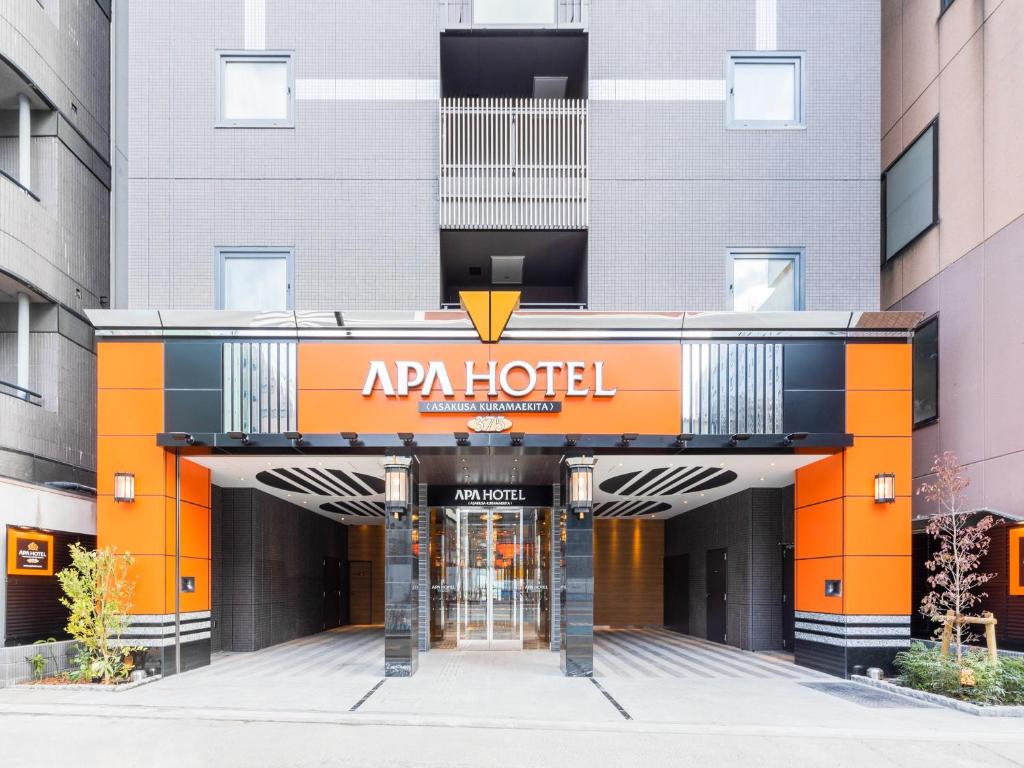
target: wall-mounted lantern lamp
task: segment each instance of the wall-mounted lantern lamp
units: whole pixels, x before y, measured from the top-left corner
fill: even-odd
[[[406,513],[410,502],[410,474],[411,458],[405,457],[389,456],[385,461],[385,506],[387,514],[395,520],[401,519]]]
[[[119,472],[114,474],[114,502],[126,502],[130,503],[135,501],[135,474],[127,472]]]
[[[895,503],[895,475],[891,473],[881,473],[874,476],[874,496],[876,504]]]
[[[569,472],[568,483],[568,508],[582,520],[587,512],[593,506],[593,471],[594,461],[593,457],[573,457],[565,460]]]

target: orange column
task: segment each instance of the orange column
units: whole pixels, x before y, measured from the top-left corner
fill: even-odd
[[[130,552],[135,559],[133,574],[137,579],[132,613],[138,615],[166,615],[174,613],[175,499],[175,470],[174,453],[156,445],[156,434],[164,430],[164,396],[163,343],[106,341],[98,343],[97,450],[97,538],[99,547],[115,547],[120,552]],[[210,472],[183,456],[181,462],[181,574],[195,578],[195,592],[181,594],[181,612],[210,611]],[[135,476],[135,502],[113,501],[114,473],[131,471]]]
[[[912,427],[911,348],[910,344],[855,343],[846,347],[846,429],[854,438],[853,446],[797,471],[795,495],[795,594],[797,657],[800,662],[802,640],[805,651],[815,645],[844,650],[842,674],[856,657],[873,664],[905,643],[911,610],[911,559]],[[882,473],[895,473],[896,503],[875,504],[874,477]],[[828,580],[836,580],[842,585],[839,593],[827,596],[825,587]],[[819,661],[810,665],[825,668],[832,664]]]

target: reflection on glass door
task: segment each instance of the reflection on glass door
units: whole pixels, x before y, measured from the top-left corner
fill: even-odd
[[[527,532],[522,509],[481,510],[460,509],[458,513],[458,540],[460,545],[458,599],[458,644],[459,648],[522,649],[524,636],[526,563],[527,547],[523,546],[527,535],[534,536],[534,530]]]

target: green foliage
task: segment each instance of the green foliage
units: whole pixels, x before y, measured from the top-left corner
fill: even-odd
[[[77,543],[69,546],[73,564],[56,574],[64,593],[60,603],[70,610],[66,630],[79,644],[74,660],[76,668],[71,673],[72,679],[80,681],[101,681],[107,684],[126,677],[132,668],[126,662],[135,647],[122,644],[120,637],[128,626],[134,583],[129,577],[129,570],[134,561],[130,554],[118,555],[114,550],[106,549],[89,551]]]
[[[33,679],[41,680],[44,676],[47,659],[40,648],[34,655],[26,658],[32,667],[32,673]],[[57,642],[55,638],[48,638],[35,641],[32,645],[38,645]]]
[[[914,643],[910,649],[896,654],[895,667],[900,671],[903,684],[911,688],[938,694],[978,704],[1024,704],[1024,660],[1012,658],[1002,658],[996,663],[990,662],[985,651],[965,649],[959,662],[953,657],[942,657],[938,647],[929,647],[922,643]]]

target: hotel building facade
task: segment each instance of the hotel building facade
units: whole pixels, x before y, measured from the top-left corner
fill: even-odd
[[[214,3],[114,3],[112,103],[116,115],[110,309],[87,309],[97,334],[97,541],[134,554],[138,578],[131,638],[150,648],[148,664],[166,673],[206,664],[217,650],[252,650],[343,624],[384,624],[381,659],[388,675],[415,674],[419,654],[455,647],[559,652],[566,675],[592,674],[594,626],[660,625],[748,650],[789,650],[797,663],[845,676],[858,667],[886,666],[911,635],[912,333],[925,316],[911,307],[879,312],[879,4],[873,0],[836,4],[757,0],[623,3],[597,0],[300,3],[240,0]]]

